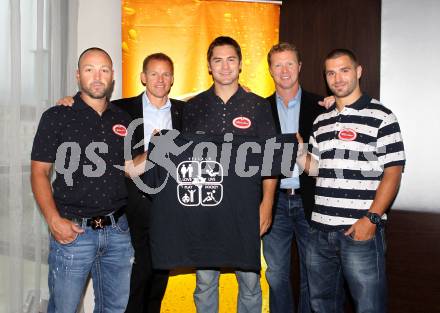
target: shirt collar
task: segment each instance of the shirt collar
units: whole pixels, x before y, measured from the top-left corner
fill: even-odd
[[[83,100],[80,96],[81,93],[79,92],[73,97],[74,101],[74,102],[72,106],[72,109],[77,110],[83,110],[90,107],[83,101]]]
[[[108,105],[108,109],[109,109],[114,112],[121,110],[116,106],[116,105],[111,102],[110,101]]]
[[[300,104],[301,100],[302,93],[302,89],[299,85],[299,88],[297,94],[293,97],[295,98],[290,99],[288,103],[288,108],[290,108],[295,107],[295,106]],[[282,104],[284,108],[285,107],[284,104],[283,99],[276,92],[276,100],[277,104]]]
[[[360,98],[352,104],[348,106],[353,109],[360,110],[364,109],[370,103],[372,98],[369,96],[365,94],[362,94]]]
[[[151,107],[149,108],[154,108],[157,110],[169,110],[171,107],[171,102],[168,96],[166,103],[162,106],[163,107],[158,108],[152,104],[148,97],[147,98],[146,91],[145,91],[142,96],[142,100],[143,106],[144,108]]]
[[[371,102],[372,98],[369,96],[365,94],[362,94],[360,98],[353,103],[349,105],[346,105],[344,109],[347,108],[353,109],[358,111],[366,108],[369,103]],[[329,108],[329,110],[337,110],[336,103]]]
[[[93,108],[84,101],[81,97],[81,92],[77,92],[77,94],[73,97],[74,101],[72,108],[73,109],[78,111],[86,109],[90,109],[93,110]],[[112,111],[117,111],[118,109],[113,103],[109,102],[107,106],[107,109],[109,109]]]
[[[228,102],[233,99],[239,99],[243,97],[243,96],[247,94],[247,92],[239,85],[238,89],[231,97]],[[219,97],[215,92],[215,85],[213,84],[208,90],[208,95],[215,99],[218,99]]]

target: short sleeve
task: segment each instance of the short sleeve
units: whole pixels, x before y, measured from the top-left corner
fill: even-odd
[[[35,161],[39,161],[51,163],[55,162],[57,150],[60,144],[60,124],[58,111],[49,109],[48,111],[44,112],[40,120],[39,124],[33,143],[31,155],[31,159]]]
[[[380,165],[384,168],[392,166],[400,165],[405,166],[405,157],[404,146],[399,124],[396,117],[393,113],[390,113],[382,122],[378,131],[376,151],[377,155]]]
[[[313,126],[312,132],[309,138],[308,147],[308,151],[314,159],[319,160],[320,158],[319,147],[315,137],[316,129],[316,120]]]

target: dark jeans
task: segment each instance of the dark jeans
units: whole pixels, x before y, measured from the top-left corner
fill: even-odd
[[[291,283],[291,249],[293,237],[297,243],[300,266],[300,296],[298,308],[298,313],[310,313],[309,291],[307,279],[306,262],[306,251],[309,239],[309,225],[305,218],[301,196],[297,195],[290,196],[283,193],[278,193],[276,205],[274,209],[273,223],[269,231],[263,238],[263,252],[267,265],[266,277],[269,285],[269,304],[271,313],[293,313],[295,309]]]
[[[167,285],[169,272],[161,270],[153,270],[152,266],[151,253],[149,239],[149,227],[151,203],[150,199],[139,194],[130,194],[127,212],[128,221],[130,226],[131,240],[135,253],[135,260],[132,268],[129,299],[125,313],[160,313],[161,304]]]
[[[310,232],[310,244],[307,251],[308,274],[312,311],[318,313],[326,313],[343,312],[343,284],[345,279],[357,313],[386,313],[386,303],[385,244],[384,229],[381,225],[372,239],[364,241],[356,241],[350,236],[345,236],[344,231],[324,232],[312,228]]]

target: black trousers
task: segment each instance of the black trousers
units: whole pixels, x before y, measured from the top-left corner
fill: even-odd
[[[126,213],[130,229],[132,243],[135,253],[135,260],[132,268],[129,299],[125,313],[160,313],[161,302],[165,293],[169,275],[169,271],[159,270],[153,270],[152,266],[151,253],[149,241],[149,232],[150,212],[152,203],[150,198],[139,193],[136,187],[133,188],[134,184],[131,182],[127,184],[129,195],[129,201]]]

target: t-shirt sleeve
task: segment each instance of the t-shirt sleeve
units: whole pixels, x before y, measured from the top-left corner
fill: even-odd
[[[145,185],[151,188],[155,188],[159,187],[163,183],[167,181],[168,177],[168,171],[160,165],[157,164],[161,161],[164,161],[164,159],[171,159],[170,155],[173,154],[172,149],[168,150],[171,146],[170,147],[169,137],[163,136],[168,133],[179,132],[176,130],[161,130],[160,132],[152,136],[147,148],[148,154],[147,156],[146,171],[141,177]],[[174,140],[179,140],[176,137],[173,141],[174,144]],[[165,161],[162,165],[167,163]]]
[[[146,170],[140,177],[144,185],[148,187],[154,189],[158,187],[159,185],[160,178],[162,177],[163,173],[161,172],[161,168],[156,164],[150,160],[147,159],[146,168]],[[146,190],[141,190],[142,192],[149,193],[148,190],[144,189]]]
[[[320,159],[320,155],[318,143],[317,143],[315,135],[316,134],[317,126],[316,122],[315,120],[312,130],[311,135],[310,135],[307,148],[308,148],[308,151],[314,159],[318,160]]]
[[[404,146],[399,124],[396,117],[393,113],[390,113],[383,121],[379,128],[378,133],[376,151],[379,162],[384,168],[392,166],[400,165],[405,166],[405,157]]]
[[[34,138],[31,155],[31,160],[51,163],[55,163],[57,150],[60,144],[60,126],[62,126],[62,122],[58,119],[59,115],[57,111],[53,110],[49,110],[44,112],[40,120],[38,128]]]

